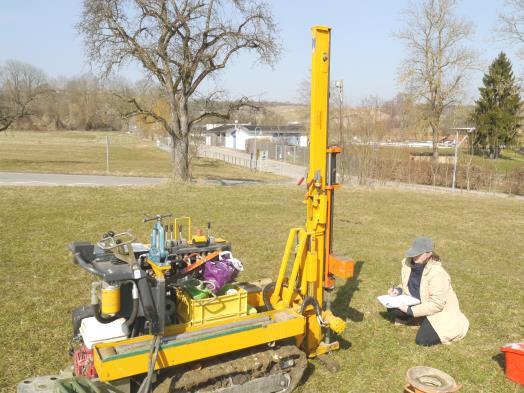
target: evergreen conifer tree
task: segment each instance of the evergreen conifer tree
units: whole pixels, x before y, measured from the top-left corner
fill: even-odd
[[[476,127],[476,131],[473,142],[476,148],[488,151],[490,158],[495,159],[499,157],[501,146],[512,144],[516,139],[520,125],[520,115],[521,101],[519,93],[519,86],[515,83],[511,62],[502,51],[489,67],[488,73],[484,75],[483,80],[484,87],[479,87],[480,97],[476,104],[473,117]]]

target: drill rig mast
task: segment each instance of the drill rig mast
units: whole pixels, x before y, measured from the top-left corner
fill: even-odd
[[[336,155],[342,151],[339,147],[328,147],[329,93],[330,47],[330,27],[316,26],[312,28],[313,38],[310,125],[310,152],[309,167],[306,180],[306,221],[305,228],[295,228],[290,231],[279,273],[270,303],[277,309],[291,307],[295,304],[300,304],[301,312],[306,311],[307,325],[303,349],[310,358],[339,348],[337,342],[329,342],[329,330],[333,329],[340,332],[344,329],[344,322],[332,315],[330,311],[329,293],[335,286],[334,277],[349,278],[353,275],[354,261],[344,260],[332,255],[333,212],[334,206],[334,190],[340,187],[336,178]],[[290,277],[285,277],[287,267],[295,241],[297,246]],[[288,285],[284,286],[286,280]]]

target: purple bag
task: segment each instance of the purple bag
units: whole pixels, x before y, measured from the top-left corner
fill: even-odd
[[[204,281],[212,284],[209,289],[216,293],[225,285],[233,280],[236,276],[238,272],[233,266],[229,260],[225,259],[220,261],[209,261],[205,263],[204,268],[203,275]]]

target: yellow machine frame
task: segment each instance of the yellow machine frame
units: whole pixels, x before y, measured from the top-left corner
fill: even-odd
[[[282,318],[283,311],[273,311],[267,313],[247,316],[228,320],[229,321],[209,324],[204,327],[171,326],[166,333],[166,341],[162,345],[155,366],[157,370],[223,354],[290,337],[303,335],[305,328],[305,318],[289,310],[287,318]],[[96,344],[94,352],[94,363],[100,380],[106,382],[148,372],[149,348],[154,336],[146,335],[114,343]],[[225,324],[231,324],[232,321],[240,326],[220,332],[205,334],[198,338],[191,337],[181,340],[169,340],[169,336],[174,336],[185,333],[197,333],[202,330],[215,328]],[[109,351],[113,352],[116,347],[136,346],[141,348],[126,355],[104,356],[105,352]],[[255,322],[264,316],[269,320],[265,323]],[[255,321],[249,325],[250,320]]]
[[[353,261],[331,256],[331,234],[333,203],[333,192],[338,186],[333,178],[335,157],[341,150],[337,148],[328,148],[328,117],[330,46],[330,27],[316,26],[312,28],[313,42],[311,91],[310,152],[309,168],[306,183],[306,222],[304,228],[292,228],[289,234],[275,287],[270,299],[274,310],[199,326],[175,325],[168,327],[154,368],[160,369],[292,337],[310,358],[339,348],[338,342],[329,342],[328,330],[343,331],[345,323],[331,314],[324,295],[334,287],[334,275],[345,278],[353,277]],[[102,381],[111,381],[147,372],[148,352],[142,350],[128,351],[126,355],[110,355],[123,352],[115,349],[149,347],[153,336],[147,335],[116,342],[93,345],[96,371]],[[316,313],[313,306],[309,305],[299,312],[306,297],[314,298],[323,311],[321,317]],[[174,336],[189,333],[192,339],[170,340],[168,336]],[[257,296],[250,295],[249,300],[257,299],[257,303],[250,306],[262,306],[262,296],[260,292]],[[239,324],[237,328],[220,330],[220,326]],[[290,275],[286,276],[294,252]],[[155,271],[160,277],[164,273]],[[265,322],[258,323],[261,317]]]

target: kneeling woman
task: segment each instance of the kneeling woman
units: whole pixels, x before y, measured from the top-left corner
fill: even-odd
[[[420,300],[420,304],[412,306],[403,305],[398,308],[388,309],[389,314],[396,319],[397,323],[409,324],[421,318],[421,323],[416,338],[416,344],[426,346],[430,346],[442,343],[449,343],[461,340],[466,334],[470,325],[464,314],[460,311],[458,299],[451,285],[450,277],[442,266],[440,259],[433,251],[433,241],[427,237],[417,237],[405,255],[406,258],[402,261],[401,274],[402,283],[400,287],[390,289],[389,294],[393,297],[402,293],[407,294]]]

